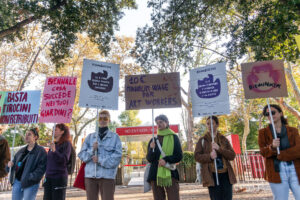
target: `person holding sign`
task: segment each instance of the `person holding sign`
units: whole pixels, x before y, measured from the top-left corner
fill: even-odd
[[[11,185],[12,183],[12,200],[35,200],[38,190],[40,181],[42,178],[46,170],[47,156],[45,149],[37,144],[37,141],[39,137],[39,132],[38,128],[32,128],[26,132],[25,140],[28,145],[20,149],[15,155],[13,161],[8,162],[8,167],[11,167],[10,180]]]
[[[194,155],[196,161],[201,163],[201,176],[204,187],[208,187],[210,198],[212,200],[232,200],[232,185],[236,183],[236,178],[232,167],[230,163],[235,157],[235,153],[228,139],[219,132],[218,133],[219,119],[215,116],[211,116],[206,119],[207,133],[202,137],[201,137],[197,143]],[[212,142],[211,131],[211,120],[213,125],[213,130],[214,142]],[[214,173],[218,173],[219,185],[216,184],[216,174]],[[215,158],[217,162],[217,170],[215,169],[214,160]]]
[[[62,123],[55,126],[54,141],[50,145],[50,149],[47,156],[47,164],[45,180],[44,185],[43,183],[44,189],[44,195],[43,200],[64,200],[66,195],[66,190],[68,178],[67,164],[70,157],[72,145],[71,142],[71,138],[69,130],[69,127]]]
[[[276,131],[277,139],[275,139],[272,125],[270,124],[265,128],[259,130],[259,134],[258,141],[259,146],[261,155],[265,157],[265,178],[269,183],[275,200],[288,200],[289,194],[289,189],[291,189],[293,193],[296,200],[300,200],[300,136],[297,129],[289,126],[283,114],[281,107],[275,104],[270,104],[270,111],[267,104],[263,110],[263,115],[269,118],[271,124],[270,114],[272,115]],[[280,152],[279,155],[276,150],[279,146]]]
[[[81,161],[86,162],[85,171],[85,185],[87,196],[87,200],[99,200],[99,190],[101,195],[101,199],[106,200],[114,200],[115,182],[115,178],[117,171],[117,169],[120,163],[122,155],[122,145],[119,136],[113,132],[108,129],[108,125],[110,121],[110,115],[108,111],[102,110],[99,114],[99,128],[97,132],[89,134],[86,138],[84,142],[81,150],[78,155]]]
[[[155,118],[158,130],[158,135],[154,142],[152,138],[148,145],[147,159],[151,164],[149,173],[147,181],[151,183],[153,194],[154,200],[165,200],[167,194],[168,199],[176,200],[180,200],[179,193],[179,186],[178,182],[180,177],[176,168],[176,163],[180,162],[183,156],[180,142],[178,137],[169,127],[169,123],[168,118],[164,115],[160,115]]]
[[[0,180],[7,175],[7,172],[6,167],[8,163],[10,160],[10,153],[9,146],[7,141],[2,135],[2,129],[0,126]]]

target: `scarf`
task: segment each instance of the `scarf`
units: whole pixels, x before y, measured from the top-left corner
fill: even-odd
[[[159,136],[163,136],[163,140],[162,149],[166,156],[169,156],[173,154],[174,146],[174,138],[173,136],[174,132],[170,129],[169,128],[162,130],[158,130],[158,134]],[[172,186],[171,170],[167,168],[163,167],[158,167],[157,176],[157,185],[163,187],[167,187]],[[162,157],[164,156],[160,155],[160,159],[162,159]]]
[[[108,129],[108,127],[99,127],[99,136],[101,140],[104,138],[107,133]]]
[[[287,130],[285,126],[286,125],[282,125],[281,131],[280,133],[276,133],[277,137],[280,138],[280,145],[279,149],[282,150],[284,150],[290,148],[290,145],[287,134]],[[275,172],[280,172],[280,162],[282,162],[275,157],[274,160],[274,166]],[[269,127],[272,133],[273,139],[275,135],[273,128],[271,124],[269,124]],[[287,164],[290,165],[292,164],[292,161],[287,161]]]

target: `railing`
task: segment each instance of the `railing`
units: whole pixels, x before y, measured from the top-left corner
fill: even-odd
[[[234,161],[232,161],[232,165],[237,179],[240,186],[241,185],[243,184],[253,186],[258,183],[262,183],[265,182],[264,179],[264,170],[265,172],[264,158],[259,154],[240,154],[242,155],[237,155]],[[68,187],[72,186],[77,174],[81,164],[81,162],[78,158],[76,161],[74,173],[68,177]],[[11,190],[11,186],[7,176],[0,181],[0,191],[4,191]],[[137,166],[130,166],[132,165],[125,167],[128,168],[133,168]],[[123,176],[125,175],[121,173],[121,175],[117,175],[117,180],[119,176]],[[43,180],[42,179],[40,187],[42,187]],[[124,170],[123,173],[128,174]]]

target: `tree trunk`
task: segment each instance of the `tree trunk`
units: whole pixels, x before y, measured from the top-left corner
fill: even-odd
[[[242,150],[244,154],[247,150],[247,143],[246,143],[248,135],[249,135],[250,131],[250,112],[252,105],[253,100],[249,100],[249,101],[248,105],[243,98],[243,103],[241,104],[243,112],[244,129],[242,140]],[[246,105],[246,109],[245,107]]]

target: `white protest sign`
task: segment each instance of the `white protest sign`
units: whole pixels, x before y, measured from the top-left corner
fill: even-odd
[[[119,72],[120,70],[119,65],[115,64],[96,61],[92,60],[84,59],[82,72],[80,92],[79,105],[81,107],[102,108],[114,110],[118,110],[119,83]]]
[[[226,63],[219,63],[217,64],[211,65],[194,69],[190,71],[190,80],[192,103],[193,117],[204,116],[230,114],[230,108],[228,91],[227,82],[226,67]]]

